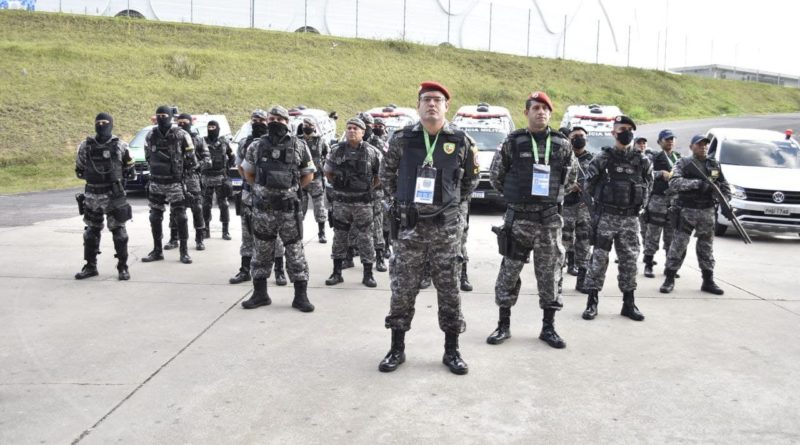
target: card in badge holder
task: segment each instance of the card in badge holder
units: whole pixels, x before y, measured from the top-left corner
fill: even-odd
[[[531,195],[536,196],[549,196],[550,169],[550,165],[534,164],[533,167],[533,173]]]
[[[417,176],[414,197],[414,202],[424,204],[433,204],[437,168],[428,166],[417,167]]]

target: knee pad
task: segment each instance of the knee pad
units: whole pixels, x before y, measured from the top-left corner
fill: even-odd
[[[154,209],[150,209],[149,219],[152,225],[153,224],[158,225],[162,224],[163,220],[163,212],[162,210]]]
[[[174,217],[175,223],[179,225],[184,224],[188,221],[188,216],[187,218],[186,212],[184,208],[175,208],[175,211],[172,216]]]
[[[113,239],[115,243],[120,243],[127,242],[129,238],[125,227],[120,227],[118,228],[117,228],[112,231]]]
[[[85,214],[86,219],[90,221],[95,224],[102,225],[104,221],[104,216],[102,212],[94,210],[86,209]]]
[[[83,235],[84,241],[88,244],[99,244],[100,240],[101,232],[101,228],[92,227],[86,226]]]

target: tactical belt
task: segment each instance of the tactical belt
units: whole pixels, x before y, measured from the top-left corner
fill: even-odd
[[[253,198],[253,207],[262,211],[295,211],[296,201],[293,199],[288,199],[281,197],[276,197],[262,198],[257,196]]]
[[[159,177],[151,176],[150,179],[153,183],[166,185],[167,184],[172,184],[178,183],[182,182],[178,179],[177,179],[170,177]]]
[[[714,201],[712,200],[704,201],[706,200],[700,201],[684,201],[679,199],[676,206],[684,208],[701,209],[705,209],[714,207]]]
[[[366,194],[352,195],[339,195],[334,197],[334,201],[338,202],[347,203],[369,203],[373,200],[370,193],[368,191]]]
[[[638,216],[640,209],[639,207],[627,208],[623,208],[614,206],[606,205],[601,206],[602,212],[608,214],[618,216]]]
[[[95,194],[103,194],[112,192],[112,187],[110,184],[106,185],[102,185],[86,184],[85,187],[85,192]]]
[[[561,213],[562,208],[561,205],[556,205],[537,212],[529,212],[517,211],[509,208],[507,211],[511,220],[522,220],[534,222],[542,222],[547,219],[552,217],[557,214]]]

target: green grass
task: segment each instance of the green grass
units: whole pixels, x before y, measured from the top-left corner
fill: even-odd
[[[462,105],[486,101],[512,109],[520,126],[524,99],[531,90],[546,90],[557,106],[552,121],[557,124],[566,105],[577,103],[617,104],[636,119],[643,121],[748,113],[786,112],[800,109],[800,90],[734,81],[717,81],[653,71],[417,45],[405,42],[359,40],[316,35],[71,15],[0,11],[0,77],[0,193],[76,185],[71,168],[76,145],[93,131],[93,117],[100,111],[108,111],[115,117],[115,132],[127,139],[147,123],[158,104],[175,104],[187,112],[209,112],[226,114],[233,128],[238,128],[252,109],[277,103],[289,107],[300,104],[339,112],[345,118],[360,110],[391,103],[414,105],[416,87],[421,80],[440,79],[453,92],[451,111]]]

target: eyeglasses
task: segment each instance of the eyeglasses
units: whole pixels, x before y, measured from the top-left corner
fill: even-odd
[[[442,96],[420,96],[419,100],[423,103],[433,102],[438,104],[446,101],[446,98]]]

